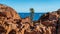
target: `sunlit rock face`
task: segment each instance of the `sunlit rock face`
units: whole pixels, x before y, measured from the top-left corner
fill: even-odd
[[[0,34],[60,34],[60,9],[54,12],[50,12],[46,13],[40,17],[41,18],[36,21],[31,21],[31,18],[30,17],[22,18],[18,15],[16,11],[10,7],[6,6],[7,5],[0,4]]]
[[[15,10],[10,7],[0,4],[0,12],[3,16],[4,15],[9,18],[18,19],[22,19],[20,17]]]
[[[22,23],[27,22],[31,23],[31,21],[30,17],[27,17],[22,19]]]
[[[0,34],[11,34],[16,34],[16,32],[15,33],[12,31],[12,33],[10,31],[12,30],[16,30],[14,31],[18,30],[17,31],[20,30],[16,27],[18,26],[17,22],[21,23],[20,22],[21,18],[13,8],[12,10],[12,8],[2,4],[0,4],[0,27],[1,25],[0,30]]]
[[[39,19],[41,23],[42,24],[46,27],[48,27],[45,29],[48,29],[49,26],[49,32],[52,34],[59,34],[60,30],[60,26],[59,28],[60,24],[60,9],[54,12],[50,12],[43,15],[42,15],[40,19]]]
[[[40,20],[41,20],[42,24],[46,25],[47,26],[53,26],[54,25],[55,27],[58,20],[58,14],[53,12],[54,13],[50,12],[52,13],[47,13],[42,16]]]

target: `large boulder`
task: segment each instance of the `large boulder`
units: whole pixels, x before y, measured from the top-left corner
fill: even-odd
[[[20,29],[16,26],[20,26],[17,24],[17,22],[20,23],[21,18],[15,10],[10,7],[6,6],[7,5],[0,4],[0,27],[1,25],[0,30],[0,34],[12,34],[15,32],[12,31],[12,33],[9,32],[12,30],[13,30],[17,31]],[[18,32],[15,33],[15,34],[17,33]]]
[[[45,13],[46,14],[42,15],[38,21],[42,24],[48,29],[48,27],[51,27],[50,31],[51,29],[51,34],[60,34],[60,9],[57,10],[57,11]]]
[[[4,16],[5,14],[7,18],[19,19],[21,19],[17,12],[13,9],[12,8],[2,4],[0,4],[0,14],[1,12]]]
[[[49,13],[51,12],[47,13],[43,15],[42,15],[40,19],[41,23],[47,26],[53,26],[54,25],[55,27],[58,20],[58,14],[55,12],[53,12]]]

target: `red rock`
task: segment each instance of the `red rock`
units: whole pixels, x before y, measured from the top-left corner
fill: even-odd
[[[41,17],[38,21],[33,21],[35,22],[31,21],[30,17],[22,18],[21,18],[15,10],[10,7],[6,6],[7,5],[0,4],[0,34],[1,34],[1,32],[4,34],[58,34],[55,32],[57,31],[58,33],[59,34],[60,34],[60,18],[59,20],[60,16],[60,10],[59,10],[55,12],[50,12],[43,15]],[[58,29],[57,29],[57,25],[58,25]],[[34,23],[31,23],[32,22]],[[15,33],[15,31],[16,31],[16,32]]]
[[[1,4],[0,7],[0,12],[1,12],[5,15],[9,18],[9,17],[15,19],[21,19],[21,18],[15,10],[10,7],[6,6]],[[4,13],[5,13],[6,14],[4,14]]]
[[[22,19],[22,23],[27,23],[25,22],[31,23],[31,21],[30,17],[27,17]]]

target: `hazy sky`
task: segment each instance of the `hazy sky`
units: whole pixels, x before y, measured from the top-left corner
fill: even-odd
[[[30,8],[34,8],[35,12],[38,13],[43,13],[41,12],[45,13],[43,12],[49,12],[54,11],[60,8],[60,0],[0,0],[0,3],[3,4],[4,4],[13,8],[19,13],[19,12],[22,13],[22,12],[25,13],[31,12],[29,10]]]

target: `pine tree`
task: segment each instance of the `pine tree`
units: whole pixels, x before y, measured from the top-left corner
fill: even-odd
[[[32,8],[30,8],[30,15],[31,21],[33,21],[34,13],[34,9]]]

